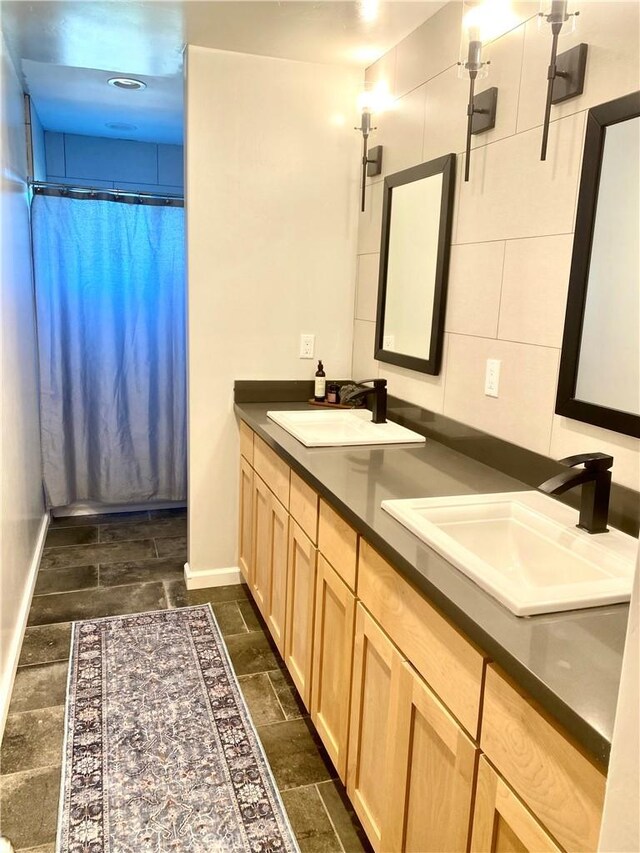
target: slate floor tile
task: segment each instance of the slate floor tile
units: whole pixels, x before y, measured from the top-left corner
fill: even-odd
[[[167,607],[163,584],[158,582],[155,583],[99,588],[90,590],[39,596],[33,599],[27,625],[38,625],[87,619],[164,609]]]
[[[135,523],[109,524],[100,526],[100,542],[102,543],[152,538],[162,538],[180,536],[186,536],[186,517],[166,517],[143,520]]]
[[[258,727],[258,732],[278,787],[282,791],[292,788],[313,784],[331,779],[336,775],[328,757],[309,721],[305,718],[266,725]]]
[[[257,607],[253,601],[249,599],[239,602],[239,607],[248,630],[250,631],[259,630],[265,630],[265,626]]]
[[[64,706],[60,706],[10,714],[8,716],[2,742],[1,757],[1,767],[3,775],[48,766],[57,766],[61,764],[64,726]]]
[[[45,548],[60,546],[78,545],[94,543],[98,542],[98,527],[94,525],[90,526],[85,526],[59,527],[50,528],[47,534],[45,544]]]
[[[239,608],[238,602],[218,602],[211,605],[219,627],[223,637],[240,634],[247,633],[248,630]]]
[[[70,566],[63,568],[41,572],[38,575],[34,592],[36,596],[91,588],[98,586],[98,566]]]
[[[228,636],[225,641],[236,675],[243,675],[269,671],[277,668],[281,665],[281,661],[265,634],[261,632],[250,632],[243,634]]]
[[[30,627],[26,629],[19,661],[19,666],[55,661],[68,660],[70,652],[71,628],[71,623],[61,623],[57,624]]]
[[[157,556],[161,558],[166,557],[182,558],[185,562],[187,558],[187,542],[186,535],[162,538],[158,538],[154,539],[157,552]]]
[[[294,788],[283,792],[282,797],[284,805],[302,853],[342,853],[342,849],[315,785],[302,788]]]
[[[273,686],[274,691],[285,714],[287,719],[294,719],[309,715],[288,673],[284,668],[267,673]]]
[[[238,680],[244,697],[249,709],[254,725],[258,726],[285,720],[285,716],[271,684],[267,673],[258,673],[251,675],[240,676]]]
[[[206,603],[213,603],[229,601],[247,601],[249,595],[246,585],[242,584],[223,586],[192,590],[187,590],[184,580],[167,583],[168,598],[171,607],[181,607]]]
[[[372,848],[349,800],[344,787],[338,779],[317,784],[317,789],[329,815],[334,828],[346,853],[372,853]]]
[[[168,580],[181,580],[184,576],[184,562],[173,558],[163,559],[154,558],[146,560],[100,565],[99,578],[100,586],[112,586]]]
[[[17,668],[11,702],[9,709],[9,714],[61,705],[65,703],[68,663],[65,661]]]
[[[17,773],[0,777],[0,802],[3,821],[2,831],[12,842],[16,849],[27,848],[54,842],[56,834],[58,802],[60,779],[60,767],[50,767]]]
[[[46,549],[43,554],[39,571],[44,571],[78,565],[100,564],[147,559],[157,555],[152,541],[147,539],[128,542],[70,546]]]

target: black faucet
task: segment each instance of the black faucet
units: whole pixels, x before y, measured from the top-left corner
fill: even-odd
[[[359,399],[373,395],[372,406],[372,422],[378,424],[387,422],[387,380],[383,378],[364,380],[356,384],[359,386],[371,382],[374,386],[370,388],[366,387],[349,395],[344,402],[351,403]]]
[[[539,490],[550,495],[560,495],[577,485],[582,485],[581,503],[578,527],[592,534],[607,532],[608,511],[612,476],[610,470],[613,464],[613,457],[599,452],[574,455],[558,461],[572,468],[578,465],[585,465],[577,471],[570,470],[559,474],[539,485]]]

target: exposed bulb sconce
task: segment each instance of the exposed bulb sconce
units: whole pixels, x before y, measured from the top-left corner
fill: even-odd
[[[365,211],[366,178],[382,174],[382,146],[376,146],[370,149],[368,147],[368,141],[370,133],[378,128],[372,126],[372,113],[384,110],[390,103],[391,99],[384,83],[378,83],[375,88],[366,91],[359,97],[359,106],[361,110],[361,126],[354,128],[362,133],[363,145],[361,191],[361,212]]]
[[[557,53],[559,35],[566,25],[565,31],[573,31],[579,12],[569,13],[567,9],[568,4],[567,0],[542,0],[539,15],[539,24],[550,24],[552,35],[552,45],[550,62],[547,75],[547,90],[540,160],[546,161],[549,132],[551,106],[582,94],[584,85],[588,45],[583,43],[559,55]]]
[[[469,96],[467,108],[467,125],[464,181],[469,182],[471,147],[471,135],[485,132],[495,127],[498,89],[494,87],[475,95],[475,80],[488,76],[489,61],[483,61],[482,55],[483,43],[493,36],[499,26],[500,14],[504,15],[505,3],[498,0],[483,0],[483,2],[463,2],[462,33],[460,59],[458,63],[460,77],[467,73],[469,77]]]

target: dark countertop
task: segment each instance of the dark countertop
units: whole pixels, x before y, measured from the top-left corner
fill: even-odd
[[[304,403],[236,403],[235,412],[351,523],[380,552],[460,627],[574,736],[594,758],[606,765],[609,757],[628,615],[628,605],[617,605],[529,617],[516,617],[381,509],[381,500],[529,490],[527,485],[429,438],[424,446],[307,448],[266,417],[266,411],[311,408]]]

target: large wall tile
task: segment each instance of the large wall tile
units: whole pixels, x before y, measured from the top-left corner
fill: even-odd
[[[158,183],[161,184],[175,186],[183,186],[184,165],[183,147],[178,145],[172,145],[165,144],[157,146],[158,166]]]
[[[507,138],[476,150],[473,155],[473,166],[469,183],[461,183],[456,241],[462,243],[566,233],[573,231],[584,131],[585,114],[582,113],[554,122],[548,162],[539,162],[540,132],[536,129]]]
[[[425,115],[425,101],[426,87],[422,86],[394,102],[393,108],[376,117],[377,131],[370,137],[371,145],[383,145],[382,173],[368,181],[369,184],[384,180],[384,177],[422,162],[422,146]]]
[[[366,207],[365,212],[359,212],[358,239],[358,254],[378,253],[380,249],[383,191],[383,183],[379,182],[368,186],[366,190]]]
[[[374,322],[376,318],[378,287],[379,261],[380,257],[379,253],[358,256],[355,319]]]
[[[498,335],[501,339],[561,348],[573,241],[573,235],[564,235],[508,241],[506,247]]]
[[[379,362],[374,359],[375,333],[375,323],[367,321],[355,320],[354,325],[352,378],[357,381],[378,377]]]
[[[44,134],[46,167],[47,176],[56,175],[65,175],[66,171],[65,166],[64,139],[64,134],[49,131],[45,131]]]
[[[395,77],[396,67],[396,48],[393,48],[365,70],[365,83],[367,87],[372,87],[379,83],[384,84],[392,96],[396,95]]]
[[[575,32],[559,38],[559,54],[582,42],[589,44],[584,92],[579,96],[552,107],[552,118],[560,118],[637,90],[640,85],[638,58],[640,46],[640,4],[636,2],[620,2],[616,0],[597,2],[591,0],[582,4],[570,4],[581,11]],[[547,27],[539,31],[537,20],[527,23],[518,118],[518,131],[542,125],[546,93],[546,76],[551,46],[551,36]]]
[[[397,45],[396,72],[396,95],[402,95],[415,88],[457,62],[460,44],[460,32],[462,17],[462,2],[451,2],[445,6]]]
[[[497,334],[499,309],[505,245],[504,241],[453,246],[451,252],[445,326],[447,331],[463,334],[495,338]]]
[[[559,351],[554,349],[452,334],[449,345],[444,414],[516,444],[548,456],[555,397]],[[501,360],[499,398],[485,397],[484,390],[486,362],[488,358]]]
[[[640,490],[640,466],[639,461],[640,441],[630,436],[620,434],[592,425],[555,415],[553,421],[550,455],[557,459],[578,453],[598,451],[608,453],[614,457],[613,476],[614,481],[637,491]]]
[[[422,159],[426,161],[454,152],[464,151],[465,145],[467,119],[466,114],[468,95],[468,81],[458,77],[457,68],[452,67],[430,80],[426,85],[426,107]]]
[[[387,379],[389,394],[435,412],[442,412],[443,408],[445,381],[447,366],[448,349],[450,336],[445,334],[443,345],[443,355],[441,372],[438,376],[434,376],[410,370],[383,362],[379,362],[379,375]]]
[[[158,183],[156,145],[149,143],[65,134],[66,174],[85,179],[95,178],[106,180],[151,183]]]

